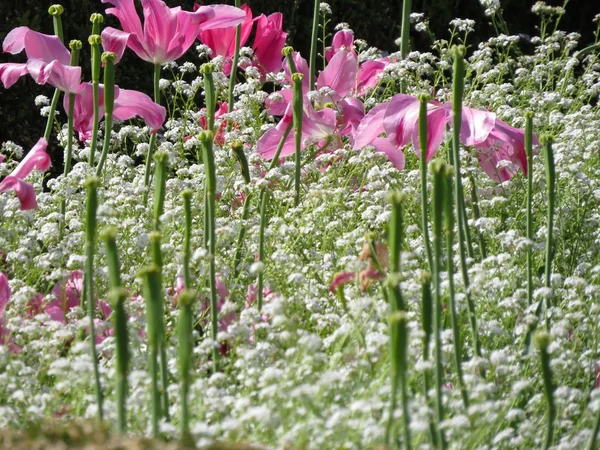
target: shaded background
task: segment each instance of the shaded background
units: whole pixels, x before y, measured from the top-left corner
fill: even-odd
[[[49,6],[58,2],[64,6],[63,23],[66,43],[72,39],[81,39],[84,43],[81,60],[85,78],[89,79],[89,52],[87,43],[90,27],[89,17],[94,12],[103,12],[107,6],[98,0],[0,0],[0,40],[13,28],[22,25],[49,34],[53,33],[51,17],[46,13]],[[394,43],[399,34],[402,0],[328,0],[333,12],[329,33],[339,22],[347,22],[355,33],[355,37],[366,40],[369,44],[391,52],[398,50]],[[29,149],[43,133],[46,119],[39,115],[39,108],[34,105],[36,95],[52,96],[53,88],[45,86],[38,86],[27,76],[21,78],[9,91],[0,86],[0,142],[11,140]],[[413,12],[424,12],[429,19],[432,32],[439,38],[448,38],[448,23],[455,18],[468,18],[476,21],[475,32],[471,36],[473,47],[492,36],[495,32],[489,25],[479,0],[413,0]],[[279,11],[284,14],[284,28],[289,34],[288,41],[305,55],[309,53],[313,0],[248,0],[254,15]],[[600,13],[600,0],[570,0],[560,26],[562,30],[579,32],[582,36],[580,43],[583,47],[592,42],[596,24],[592,23],[594,16]],[[127,50],[116,74],[116,83],[125,88],[141,90],[151,95],[151,64],[141,60],[132,52]],[[529,12],[536,0],[501,0],[505,19],[512,34],[537,34],[538,17]],[[413,30],[411,34],[412,48],[425,51],[429,43],[423,34],[418,34]],[[191,10],[194,0],[165,0],[171,6],[181,5],[184,9]],[[24,55],[2,54],[0,62],[24,62]],[[105,25],[120,27],[117,21],[111,16],[105,16]],[[547,0],[547,5],[562,6],[564,0]],[[228,2],[222,1],[204,1],[203,4]]]

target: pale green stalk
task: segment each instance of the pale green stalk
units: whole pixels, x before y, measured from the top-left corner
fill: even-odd
[[[292,74],[293,90],[293,99],[292,103],[293,111],[294,136],[295,140],[295,205],[298,206],[300,202],[301,174],[301,156],[303,116],[304,115],[303,106],[303,100],[302,85],[303,75],[299,73]]]
[[[433,259],[429,231],[428,206],[427,179],[427,159],[428,137],[427,110],[427,103],[429,99],[427,95],[422,94],[418,96],[420,102],[419,119],[419,136],[420,158],[421,180],[421,195],[422,223],[423,235],[429,270],[432,271]]]
[[[318,40],[318,30],[319,20],[320,0],[314,0],[313,17],[311,39],[310,59],[309,66],[309,90],[314,92],[315,88],[316,63]]]
[[[554,247],[553,236],[556,190],[556,178],[554,156],[552,147],[553,139],[550,135],[545,138],[545,157],[546,179],[547,200],[548,204],[547,215],[547,230],[545,254],[545,288],[551,288],[551,278]],[[550,294],[546,298],[546,305],[547,309],[546,318],[546,328],[550,330],[550,309],[552,305]]]
[[[179,370],[181,382],[180,394],[181,410],[180,426],[181,436],[183,440],[190,439],[189,424],[190,419],[188,401],[191,382],[190,371],[192,366],[193,344],[193,338],[192,334],[193,326],[193,316],[192,305],[195,299],[195,293],[186,289],[178,296],[178,303],[180,311],[177,330],[178,334],[178,354]]]
[[[147,204],[147,200],[148,196],[151,173],[152,166],[151,165],[154,153],[157,143],[157,133],[152,133],[150,137],[149,145],[145,169],[144,184],[146,188],[144,195],[144,205]],[[160,89],[159,85],[161,65],[159,64],[154,64],[153,69],[153,80],[154,102],[160,105]]]
[[[402,16],[401,39],[401,55],[404,60],[406,58],[409,52],[410,25],[410,15],[412,11],[412,0],[403,0],[402,5]]]
[[[92,133],[90,145],[90,153],[88,159],[88,165],[93,168],[97,144],[97,140],[100,116],[99,111],[99,86],[101,66],[101,44],[102,40],[100,34],[100,27],[104,20],[102,15],[97,13],[92,13],[90,20],[92,23],[92,33],[88,38],[91,48],[91,70],[93,97],[93,116]]]
[[[248,219],[252,196],[249,192],[245,196],[242,214],[241,223],[237,241],[236,249],[234,255],[234,279],[238,278],[242,256],[242,250],[247,228],[246,223]],[[244,153],[242,141],[234,141],[232,144],[232,150],[238,161],[239,162],[242,175],[246,184],[249,184],[251,180],[249,167],[247,159]]]
[[[557,413],[554,400],[554,392],[553,377],[550,362],[550,357],[548,350],[551,340],[550,335],[545,332],[537,332],[534,338],[534,343],[538,349],[540,354],[540,358],[545,395],[548,406],[548,417],[546,438],[545,443],[543,448],[546,450],[551,448],[554,434],[554,424]]]
[[[53,17],[54,34],[64,43],[64,39],[61,15],[65,12],[63,6],[59,4],[54,4],[48,9],[48,13]],[[52,131],[52,126],[54,121],[56,108],[57,108],[61,92],[59,89],[55,89],[51,102],[50,109],[44,134],[44,138],[49,141]]]
[[[116,54],[109,52],[102,53],[102,61],[104,64],[104,98],[105,120],[105,133],[103,147],[100,159],[96,168],[96,176],[100,177],[103,171],[103,167],[110,149],[111,135],[112,131],[115,89],[115,77],[114,66],[116,59]]]
[[[532,246],[534,230],[533,229],[533,215],[532,211],[533,197],[533,127],[532,122],[533,118],[533,114],[529,111],[525,113],[526,122],[525,131],[525,148],[527,156],[527,238],[529,242],[527,249],[527,295],[529,307],[533,302],[533,265]]]

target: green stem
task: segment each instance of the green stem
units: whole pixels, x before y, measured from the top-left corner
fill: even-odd
[[[422,225],[425,247],[429,270],[432,270],[433,260],[429,231],[428,206],[427,179],[427,159],[428,137],[427,110],[428,97],[420,94],[419,99],[420,103],[419,118],[419,135],[420,157],[421,181],[421,196],[422,218]]]
[[[206,195],[208,203],[208,225],[209,239],[208,256],[210,263],[210,274],[209,278],[211,297],[211,312],[212,338],[214,342],[213,353],[213,359],[214,371],[217,372],[219,367],[219,352],[217,346],[218,322],[217,296],[216,279],[216,267],[215,263],[216,253],[216,235],[215,231],[216,197],[216,175],[213,151],[213,135],[211,131],[202,131],[199,136],[203,149],[203,156],[206,174]]]
[[[479,196],[475,179],[475,177],[470,173],[469,178],[471,185],[471,197],[473,208],[473,213],[475,220],[481,219],[481,212],[479,204]],[[480,252],[482,260],[487,259],[487,251],[484,237],[481,232],[477,231],[477,234],[479,241]]]
[[[319,12],[320,8],[320,0],[314,0],[313,19],[312,26],[311,41],[309,75],[309,90],[314,92],[315,86],[316,62],[318,39]]]
[[[594,425],[590,439],[586,448],[586,450],[597,450],[596,442],[598,433],[600,430],[600,408],[596,414],[596,417]]]
[[[191,199],[194,192],[188,189],[181,193],[184,203],[185,225],[183,251],[183,273],[185,289],[191,289],[192,285],[192,281],[190,268],[191,254],[191,244],[192,222]]]
[[[99,85],[101,65],[101,37],[97,34],[92,34],[89,38],[89,42],[91,45],[91,56],[93,101],[93,125],[90,146],[90,153],[88,157],[88,166],[93,167],[95,158],[95,154],[97,147],[98,132],[100,116],[99,111],[99,104],[100,100],[99,95]]]
[[[269,195],[267,188],[262,188],[260,199],[260,225],[259,230],[258,261],[263,264],[259,269],[257,276],[257,306],[259,313],[262,309],[263,301],[264,268],[265,254],[264,236],[267,222],[267,207]]]
[[[237,69],[239,58],[239,52],[241,40],[241,33],[242,25],[240,24],[236,27],[235,46],[233,57],[232,66],[229,82],[228,101],[228,112],[233,112],[234,96],[234,90],[237,80]],[[227,132],[231,131],[233,123],[232,123],[231,119],[228,119],[227,124]],[[241,5],[241,0],[235,0],[235,6],[239,8]]]
[[[86,179],[87,196],[86,209],[86,260],[84,280],[86,288],[86,300],[89,322],[90,332],[90,346],[92,363],[94,368],[94,373],[95,391],[97,406],[97,413],[99,421],[103,421],[103,397],[98,366],[98,357],[96,349],[95,326],[94,321],[95,309],[93,276],[94,270],[94,264],[93,260],[95,251],[95,245],[97,222],[96,216],[98,204],[97,190],[100,183],[98,177],[90,177]]]
[[[54,34],[59,38],[61,42],[64,42],[62,22],[61,16],[65,10],[61,4],[51,5],[48,11],[53,18]],[[44,138],[49,141],[51,134],[55,116],[55,112],[60,98],[61,92],[59,89],[55,89],[51,103],[48,117],[44,134]]]
[[[412,0],[403,0],[402,15],[401,41],[401,53],[402,59],[406,58],[409,52],[410,21],[410,16],[412,9]]]
[[[532,253],[533,231],[533,215],[532,211],[533,197],[533,127],[532,123],[534,115],[530,112],[526,112],[525,116],[526,120],[525,133],[525,148],[527,156],[527,237],[529,244],[527,248],[527,295],[529,307],[533,302],[533,258]]]
[[[236,248],[234,255],[234,279],[236,279],[239,275],[242,256],[243,250],[243,244],[246,234],[247,229],[246,225],[249,215],[252,197],[253,196],[249,193],[245,195],[244,203],[242,213],[240,229],[239,231]]]
[[[146,304],[146,315],[148,342],[148,368],[151,378],[151,409],[152,433],[156,438],[159,434],[159,422],[161,415],[161,397],[159,389],[159,377],[158,356],[160,336],[162,328],[162,317],[161,312],[162,296],[160,278],[160,267],[152,266],[141,272],[144,279],[143,291]]]
[[[300,202],[301,170],[302,126],[303,117],[304,113],[303,108],[303,100],[302,85],[303,75],[300,73],[295,73],[292,75],[293,87],[293,121],[294,127],[295,149],[295,205],[298,206]]]
[[[545,140],[545,157],[546,179],[546,184],[548,204],[547,217],[547,232],[545,254],[545,287],[551,288],[551,280],[553,253],[553,239],[554,213],[556,193],[555,185],[556,183],[554,156],[552,147],[553,139],[548,136]],[[551,298],[549,294],[546,298],[547,315],[546,313],[546,328],[550,329],[550,318]]]
[[[192,291],[184,290],[179,297],[178,300],[180,311],[178,322],[178,337],[179,343],[178,350],[179,368],[181,383],[180,395],[181,407],[181,417],[180,421],[181,435],[182,439],[189,439],[189,409],[188,405],[189,389],[191,382],[190,376],[192,353],[193,355],[193,339],[192,335],[193,325],[193,316],[192,305],[195,299],[195,295]]]
[[[433,277],[434,297],[434,309],[433,331],[435,343],[435,377],[436,399],[436,416],[438,427],[438,440],[442,449],[446,449],[446,442],[443,430],[439,426],[444,419],[444,411],[442,387],[443,381],[443,367],[441,333],[442,301],[441,286],[441,280],[442,264],[441,262],[442,252],[443,215],[445,198],[444,173],[446,170],[446,166],[444,162],[440,160],[436,160],[430,164],[433,175],[433,195],[432,199],[433,221],[433,268],[432,273]]]
[[[115,91],[115,80],[114,63],[116,59],[116,54],[105,52],[102,56],[102,62],[104,62],[104,97],[105,119],[105,133],[102,153],[96,169],[96,176],[101,177],[103,169],[110,147],[113,118]]]
[[[155,153],[155,171],[156,175],[155,180],[154,211],[154,231],[160,231],[160,218],[164,212],[164,206],[166,190],[167,169],[168,157],[168,153],[162,151]]]
[[[474,347],[475,356],[481,357],[481,349],[478,332],[476,314],[470,291],[470,283],[468,270],[466,246],[472,247],[468,242],[470,238],[468,227],[462,182],[462,178],[460,164],[460,134],[462,118],[462,101],[464,89],[464,55],[465,51],[464,47],[454,47],[453,51],[454,55],[453,94],[452,106],[453,116],[453,134],[452,145],[453,163],[455,167],[455,171],[454,196],[457,208],[457,212],[459,236],[459,247],[462,276],[465,288],[465,292],[469,314],[469,319]]]
[[[145,169],[144,184],[146,188],[144,195],[144,205],[147,204],[148,193],[150,181],[151,173],[151,164],[157,141],[157,133],[151,134],[150,139]],[[161,65],[159,64],[154,64],[153,69],[153,81],[154,101],[156,104],[160,104],[160,90],[159,86]]]
[[[551,339],[547,332],[538,332],[534,338],[534,342],[540,353],[540,359],[546,399],[548,404],[548,418],[547,431],[544,449],[549,449],[552,444],[554,432],[554,424],[556,417],[556,410],[553,393],[554,395],[553,377],[550,362],[550,357],[548,351],[548,349]]]
[[[469,405],[469,401],[464,380],[461,361],[462,357],[462,349],[459,322],[456,306],[455,298],[454,275],[453,249],[454,237],[454,216],[452,197],[448,195],[444,203],[444,216],[446,240],[446,249],[447,253],[446,257],[449,288],[449,304],[451,316],[451,321],[453,333],[453,338],[455,362],[458,381],[465,410],[468,410]],[[452,192],[452,179],[448,170],[444,176],[445,180],[445,192]]]

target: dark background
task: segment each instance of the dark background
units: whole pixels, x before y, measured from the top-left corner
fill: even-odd
[[[89,79],[89,58],[87,39],[90,29],[89,16],[94,12],[103,12],[109,6],[98,0],[0,0],[0,40],[13,28],[22,25],[49,34],[53,33],[52,20],[46,11],[51,4],[59,3],[64,6],[63,23],[66,43],[73,38],[83,40],[82,61],[85,77]],[[346,21],[355,32],[355,37],[366,40],[369,44],[391,52],[398,50],[393,41],[399,36],[402,0],[329,0],[333,13],[329,32],[338,23]],[[28,77],[22,77],[9,91],[0,86],[0,142],[11,140],[29,149],[43,133],[45,123],[33,101],[36,96],[41,94],[52,97],[53,88],[37,85]],[[413,0],[412,11],[424,12],[429,19],[431,31],[439,38],[448,38],[448,23],[455,18],[468,18],[476,21],[475,32],[471,36],[473,46],[495,34],[478,0]],[[283,12],[284,18],[284,28],[289,34],[288,42],[305,55],[309,52],[313,0],[249,0],[249,4],[255,16],[261,13]],[[579,32],[582,36],[580,43],[583,47],[592,42],[596,24],[591,21],[600,11],[600,0],[570,0],[559,29]],[[151,93],[151,66],[128,49],[117,71],[117,84],[125,88],[131,88]],[[536,35],[539,18],[529,11],[536,0],[500,0],[510,33]],[[412,47],[426,52],[429,43],[424,35],[411,31]],[[181,5],[184,9],[191,10],[194,0],[166,0],[170,6]],[[24,55],[2,54],[0,62],[24,62]],[[111,16],[106,16],[105,24],[120,28],[118,22]],[[560,7],[564,0],[547,0],[547,4]],[[222,3],[227,0],[202,2],[205,3]]]

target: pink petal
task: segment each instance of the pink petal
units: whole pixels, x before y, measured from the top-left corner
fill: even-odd
[[[293,99],[293,90],[290,88],[286,88],[269,95],[265,101],[265,107],[269,114],[276,116],[280,116],[284,115],[287,108],[291,103]]]
[[[108,27],[103,30],[101,35],[102,39],[102,44],[104,51],[109,52],[115,53],[116,57],[115,65],[120,61],[125,50],[128,45],[130,40],[131,34],[111,27]]]
[[[302,73],[304,76],[302,83],[303,88],[303,92],[307,92],[309,87],[309,67],[307,61],[297,52],[293,52],[292,57],[298,73]],[[292,84],[291,76],[291,72],[287,62],[287,57],[283,61],[282,66],[285,72],[287,81]]]
[[[377,138],[373,140],[372,144],[377,151],[384,153],[393,164],[398,170],[403,170],[405,165],[405,159],[404,154],[402,150],[392,144],[388,139],[384,138]]]
[[[359,100],[353,97],[349,97],[340,101],[337,106],[340,114],[340,119],[342,131],[338,131],[340,135],[351,135],[351,138],[355,134],[357,129],[365,115],[364,108],[364,104]]]
[[[21,63],[2,63],[0,66],[0,80],[6,89],[10,88],[21,76],[28,74],[27,64]]]
[[[201,31],[198,37],[202,43],[210,47],[213,52],[213,56],[222,56],[232,58],[235,50],[235,39],[237,27],[226,27],[228,28],[208,29]],[[240,46],[244,46],[251,32],[253,24],[252,16],[252,12],[249,5],[245,4],[240,7],[245,12],[246,16],[241,29],[240,42]]]
[[[461,142],[466,146],[475,146],[485,141],[494,126],[496,117],[495,113],[471,108],[464,106],[462,108],[462,115],[460,137]],[[452,106],[450,102],[444,105],[447,112],[448,125],[452,126]]]
[[[15,193],[20,202],[20,209],[23,210],[36,209],[38,206],[35,191],[32,185],[20,179],[10,175],[8,175],[0,184],[0,192],[5,192],[10,189],[14,190]]]
[[[38,59],[30,59],[27,63],[27,68],[30,74],[38,84],[45,84],[47,83],[64,92],[75,93],[80,85],[81,75],[81,67],[74,67],[60,63],[59,61],[55,60],[47,64],[43,61]]]
[[[246,17],[246,12],[238,8],[228,5],[220,4],[216,5],[200,6],[194,14],[194,21],[201,25],[201,30],[206,30],[236,26],[239,24],[243,23]]]
[[[268,73],[278,71],[283,57],[281,53],[287,38],[287,33],[282,31],[283,15],[280,13],[273,13],[267,17],[263,15],[259,16],[256,34],[253,46],[257,58],[262,68]]]
[[[23,179],[35,169],[41,171],[47,170],[51,165],[51,160],[49,156],[46,152],[47,142],[44,138],[40,138],[33,148],[28,153],[25,157],[13,171],[10,175],[17,178]]]
[[[426,161],[429,162],[436,154],[443,140],[446,129],[446,114],[443,108],[441,108],[439,103],[435,102],[428,102],[427,121],[427,141],[428,145],[426,153]],[[418,122],[417,118],[417,125],[413,131],[412,141],[414,150],[418,158],[420,158],[420,143]]]
[[[261,136],[257,143],[257,153],[263,158],[270,161],[274,156],[285,130],[292,119],[286,121],[284,117],[276,127],[269,130]],[[284,157],[295,153],[294,134],[292,130],[287,137],[281,152],[280,156]]]
[[[396,94],[390,102],[385,114],[383,121],[383,125],[389,141],[401,149],[409,143],[416,129],[418,129],[419,101],[416,97],[404,94]]]
[[[3,42],[3,51],[13,54],[17,54],[24,50],[29,59],[40,59],[47,63],[57,60],[64,65],[69,65],[70,61],[70,53],[57,36],[46,35],[32,30],[27,27],[18,27],[10,31]]]
[[[384,132],[383,121],[384,116],[389,103],[381,103],[370,110],[361,121],[355,133],[355,139],[353,147],[356,150],[364,147],[372,142],[377,137]]]
[[[354,35],[351,29],[342,29],[335,34],[332,41],[332,46],[327,48],[325,54],[327,63],[329,62],[333,56],[343,48],[352,48],[354,41]]]
[[[112,14],[118,18],[124,31],[130,33],[134,34],[141,38],[143,35],[141,21],[135,7],[134,0],[102,0],[102,3],[107,3],[111,4],[115,7],[106,9],[106,14]]]
[[[347,273],[342,273],[335,275],[331,283],[330,284],[329,289],[333,294],[337,293],[338,286],[344,285],[350,283],[356,279],[356,274],[352,272],[345,272]]]
[[[378,75],[382,73],[387,63],[387,58],[379,60],[372,60],[366,61],[360,65],[357,80],[357,91],[359,95],[364,95],[368,89],[374,87],[378,84],[380,79]]]
[[[161,0],[142,0],[143,13],[145,18],[143,41],[148,51],[153,57],[153,62],[162,64],[175,59],[182,55],[179,54],[172,58],[168,57],[170,47],[180,47],[183,36],[177,33],[178,23],[177,14],[181,11],[181,7],[170,8]],[[175,45],[172,44],[175,39]],[[186,17],[183,21],[187,21]]]
[[[335,91],[337,95],[333,100],[336,101],[350,93],[355,87],[358,68],[358,61],[356,56],[351,50],[341,50],[333,56],[326,68],[319,74],[317,84],[319,88],[327,86]]]
[[[152,101],[150,97],[145,94],[138,91],[121,89],[119,95],[115,100],[115,108],[113,112],[114,118],[118,120],[127,120],[135,116],[141,117],[149,127],[152,133],[156,132],[163,125],[166,115],[166,109]]]

